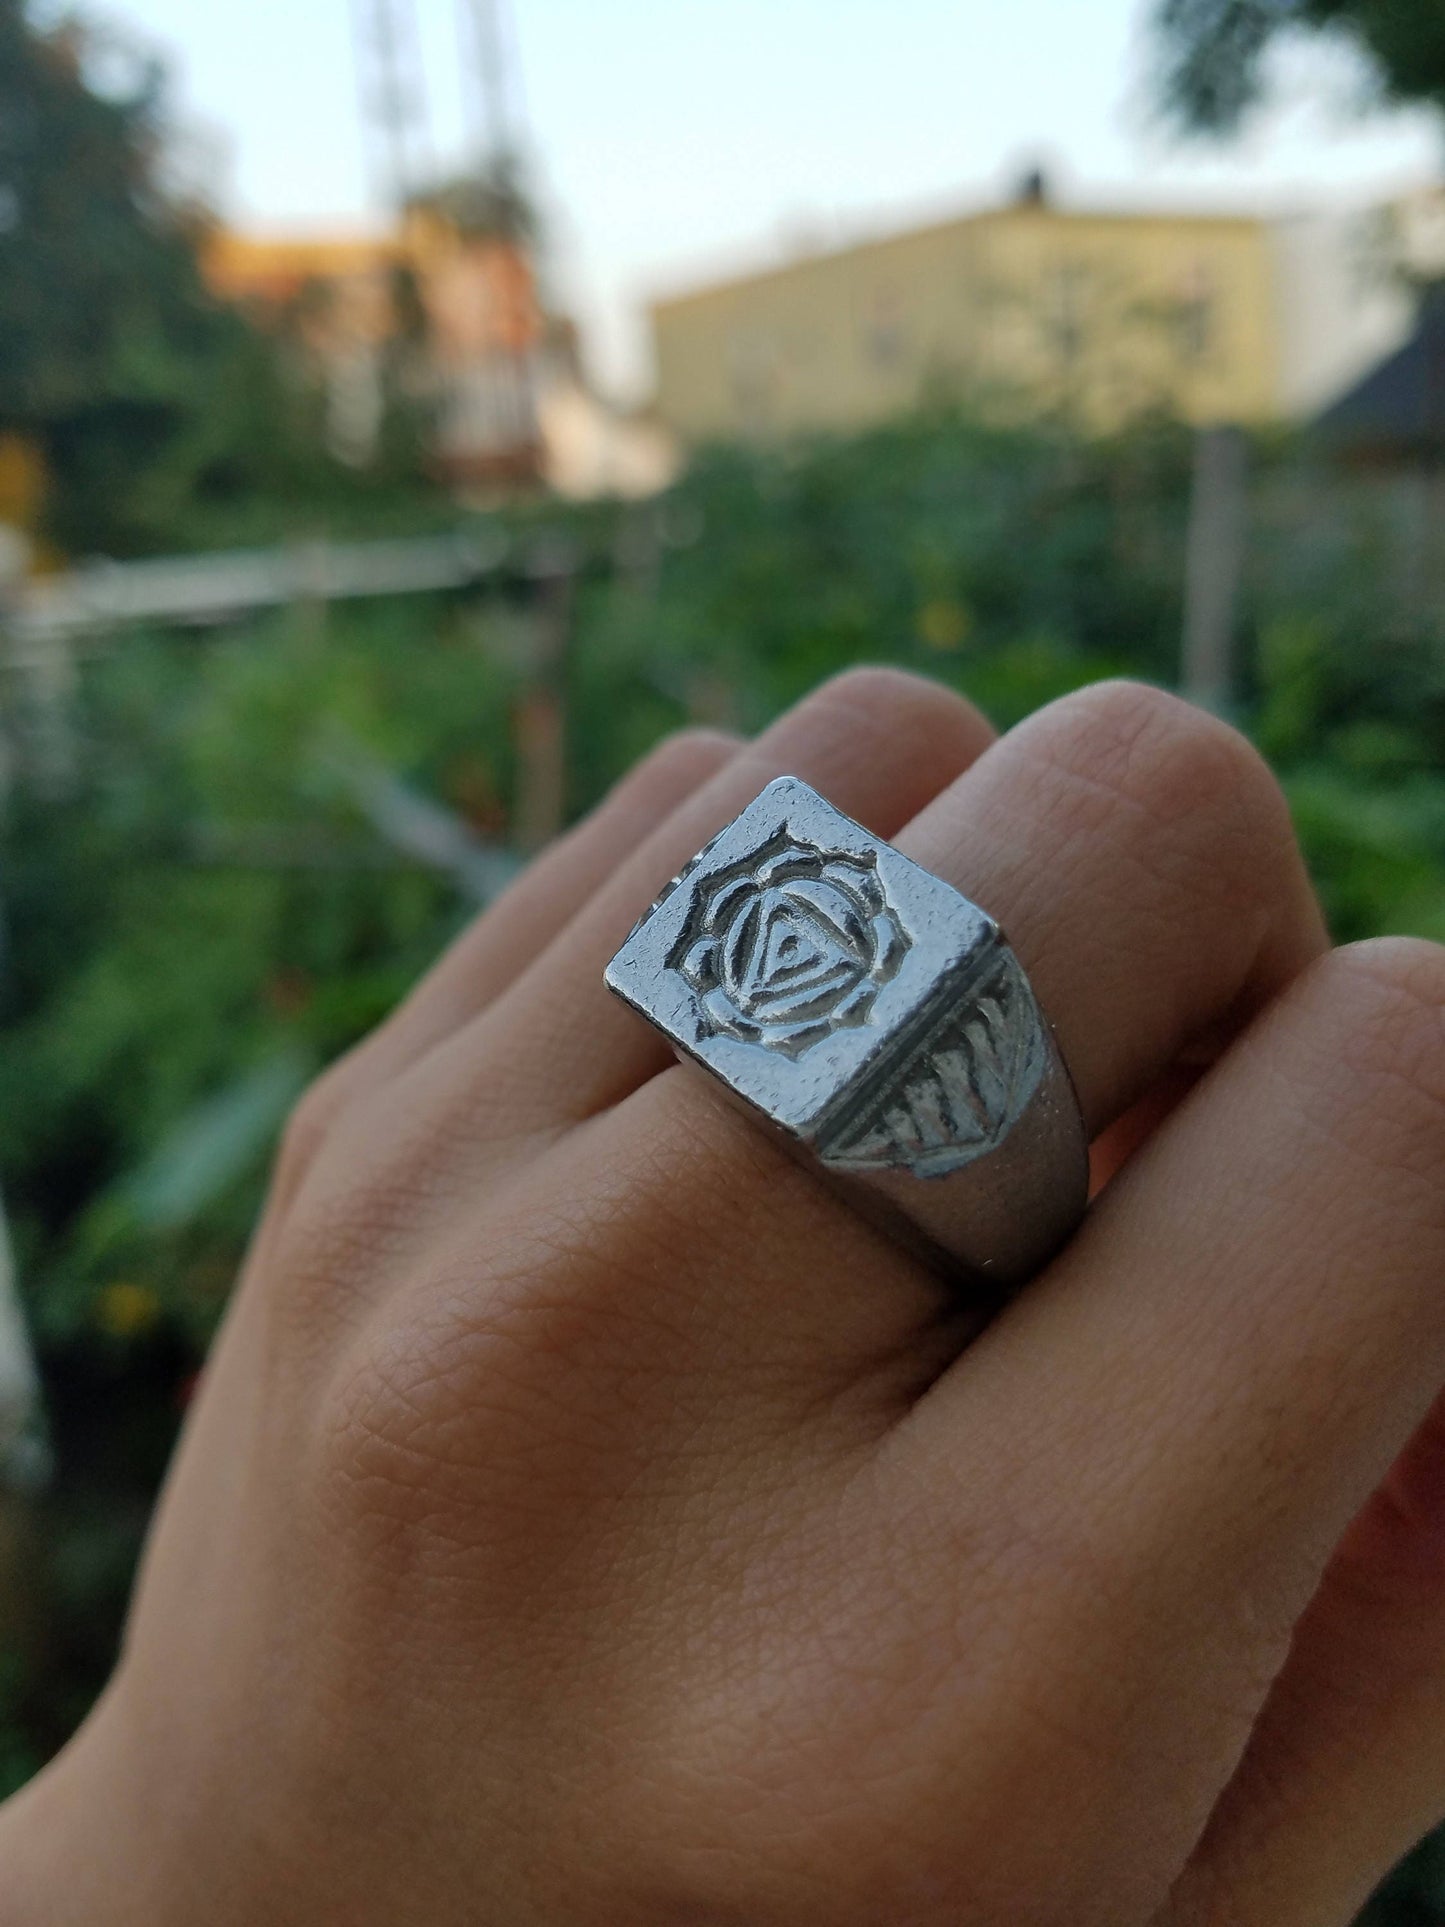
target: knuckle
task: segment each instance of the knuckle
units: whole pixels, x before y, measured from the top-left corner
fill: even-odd
[[[940,693],[940,686],[925,676],[917,676],[906,669],[894,669],[890,663],[856,663],[852,669],[841,669],[816,689],[812,700],[868,705],[893,701],[921,701]]]
[[[736,752],[740,739],[726,731],[704,727],[688,727],[667,735],[650,750],[632,773],[629,785],[650,790],[655,787],[673,788],[680,781],[700,780],[714,771]]]
[[[960,695],[931,679],[886,665],[857,665],[827,680],[807,700],[807,708],[815,715],[837,714],[845,725],[892,733],[902,726],[928,731],[933,736],[941,731],[976,732],[980,726],[977,714]]]
[[[890,665],[882,664],[861,664],[844,669],[825,681],[816,693],[820,699],[836,698],[845,702],[862,704],[895,700],[904,702],[924,700],[942,693],[942,687],[929,679]]]
[[[308,1449],[322,1503],[347,1543],[373,1572],[393,1569],[411,1579],[470,1544],[488,1542],[495,1553],[502,1487],[511,1492],[517,1482],[508,1477],[508,1451],[490,1415],[506,1400],[507,1375],[500,1370],[481,1377],[465,1343],[448,1343],[449,1334],[384,1317],[366,1321],[329,1362],[311,1402]],[[540,1423],[546,1412],[534,1404],[531,1417]],[[519,1425],[513,1439],[528,1436]]]
[[[334,1130],[343,1111],[350,1105],[355,1081],[355,1053],[351,1053],[331,1065],[311,1083],[294,1106],[282,1131],[276,1163],[277,1187],[288,1196],[306,1175]]]
[[[1150,900],[1171,916],[1182,908],[1189,929],[1198,930],[1203,919],[1242,919],[1232,927],[1258,935],[1279,916],[1282,903],[1304,905],[1310,891],[1286,799],[1269,765],[1249,742],[1226,723],[1162,690],[1126,681],[1096,685],[1040,714],[1043,758],[1056,785],[1054,805],[1078,838],[1107,836],[1122,861],[1140,867],[1151,880]]]
[[[281,1247],[286,1266],[288,1296],[297,1301],[318,1292],[325,1299],[338,1300],[388,1258],[397,1244],[397,1233],[405,1203],[391,1174],[367,1162],[358,1176],[319,1175],[285,1225]]]
[[[1390,1141],[1412,1146],[1437,1174],[1445,1151],[1445,947],[1412,938],[1382,938],[1344,947],[1319,961],[1307,986],[1315,1010],[1322,1014],[1329,1052],[1343,1065],[1360,1095],[1359,1115],[1377,1130],[1383,1121],[1395,1125]]]
[[[1343,946],[1333,953],[1334,967],[1352,979],[1360,979],[1373,984],[1432,1014],[1445,1010],[1445,946],[1419,937],[1384,936]]]
[[[1273,1061],[1303,1125],[1329,1142],[1335,1156],[1349,1161],[1353,1191],[1373,1199],[1376,1215],[1387,1210],[1399,1236],[1412,1240],[1416,1256],[1445,1235],[1445,1196],[1440,1181],[1445,1164],[1445,949],[1413,939],[1390,938],[1344,947],[1322,958],[1301,977],[1279,1012]]]
[[[316,1414],[316,1431],[345,1463],[396,1461],[406,1466],[435,1459],[435,1446],[459,1412],[467,1409],[473,1387],[465,1371],[466,1347],[459,1339],[460,1320],[449,1306],[445,1313],[433,1310],[429,1316],[367,1321],[335,1360]]]
[[[337,1065],[304,1095],[284,1135],[276,1191],[281,1211],[274,1272],[276,1293],[288,1319],[316,1333],[347,1324],[378,1288],[380,1281],[406,1263],[439,1205],[451,1201],[454,1181],[435,1138],[401,1102],[393,1105],[384,1137],[371,1130],[365,1097],[346,1075],[354,1060]]]
[[[1221,823],[1241,823],[1257,834],[1259,827],[1292,841],[1287,806],[1277,781],[1259,752],[1235,728],[1165,690],[1139,683],[1116,681],[1097,684],[1053,706],[1048,713],[1052,750],[1067,769],[1164,824],[1207,816],[1216,835]]]

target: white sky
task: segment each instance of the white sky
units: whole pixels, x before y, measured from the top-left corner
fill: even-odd
[[[635,392],[647,384],[646,295],[746,262],[778,258],[803,235],[826,240],[999,196],[1034,158],[1051,163],[1062,199],[1094,203],[1145,201],[1280,208],[1387,191],[1439,171],[1440,127],[1423,113],[1364,119],[1356,114],[1357,79],[1342,57],[1301,52],[1281,62],[1282,104],[1229,151],[1182,149],[1155,125],[1147,97],[1144,28],[1153,0],[720,0],[510,0],[513,65],[550,218],[554,284],[582,322],[594,368],[608,385]],[[348,0],[90,0],[91,11],[137,33],[173,64],[180,114],[215,147],[214,193],[230,216],[274,228],[362,221],[375,213],[359,116]],[[445,158],[462,152],[467,88],[455,18],[467,0],[415,0],[436,147]]]

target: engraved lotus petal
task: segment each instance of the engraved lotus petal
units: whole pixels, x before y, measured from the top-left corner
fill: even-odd
[[[696,992],[703,1029],[796,1056],[838,1029],[868,1022],[879,989],[895,975],[911,942],[887,898],[873,858],[825,851],[781,833],[751,857],[710,878],[696,893],[688,923],[670,961]]]

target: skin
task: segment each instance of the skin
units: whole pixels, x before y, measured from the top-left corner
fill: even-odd
[[[62,1758],[0,1813],[5,1927],[290,1923],[892,1927],[1324,1927],[1347,1922],[1394,1858],[1445,1809],[1445,1419],[1431,1413],[1445,1376],[1445,951],[1394,939],[1330,953],[1275,782],[1240,736],[1158,691],[1103,685],[1056,704],[999,741],[971,708],[932,685],[874,670],[826,685],[752,745],[696,734],[668,743],[466,935],[400,1012],[305,1098],[156,1518],[119,1669],[97,1710]],[[930,1273],[853,1214],[602,991],[603,964],[660,885],[772,776],[790,770],[986,904],[1004,923],[1055,1023],[1097,1140],[1097,1196],[1064,1253],[979,1335]]]

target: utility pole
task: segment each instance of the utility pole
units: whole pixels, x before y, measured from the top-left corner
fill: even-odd
[[[567,811],[567,688],[577,586],[583,559],[574,539],[560,532],[540,535],[524,565],[532,586],[528,683],[514,708],[513,733],[517,756],[517,794],[514,813],[516,845],[524,855],[532,855],[563,830]]]
[[[368,137],[375,190],[390,212],[401,214],[418,184],[418,170],[427,164],[425,100],[413,0],[353,0],[353,22],[363,127]]]
[[[1235,633],[1246,542],[1248,450],[1243,432],[1233,425],[1202,427],[1197,434],[1188,532],[1181,684],[1183,693],[1191,700],[1218,713],[1228,714],[1235,696]]]
[[[475,74],[481,155],[490,163],[511,152],[512,133],[502,0],[460,0],[465,19],[469,22],[473,57],[463,63]]]

